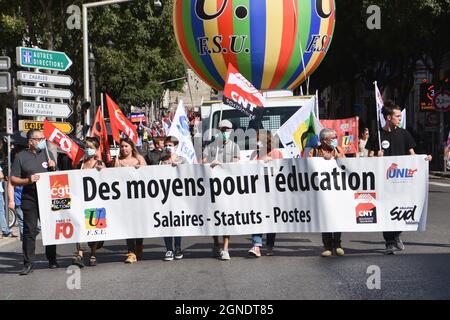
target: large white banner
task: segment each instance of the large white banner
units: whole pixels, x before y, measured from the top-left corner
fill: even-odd
[[[104,240],[174,236],[195,236],[228,235],[279,232],[339,232],[408,231],[425,230],[428,193],[428,164],[421,155],[411,156],[375,158],[353,158],[330,160],[319,158],[274,160],[270,162],[257,161],[234,164],[222,164],[212,168],[208,165],[151,166],[138,168],[109,168],[101,170],[77,170],[42,174],[37,186],[44,245]]]

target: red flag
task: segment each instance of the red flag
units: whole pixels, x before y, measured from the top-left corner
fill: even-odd
[[[257,108],[264,107],[265,103],[265,99],[260,91],[258,91],[230,62],[228,69],[227,77],[223,95],[223,101],[224,103],[233,107],[249,116],[253,120],[256,116]]]
[[[44,120],[44,135],[46,139],[56,145],[60,149],[66,153],[68,157],[72,160],[73,167],[75,167],[84,156],[84,150],[77,144],[68,136],[59,129],[49,122],[50,121]]]
[[[103,115],[102,108],[99,106],[93,125],[91,129],[91,137],[95,137],[99,139],[100,144],[99,151],[102,156],[100,158],[105,160],[106,163],[110,163],[112,161],[110,151],[110,147],[108,139],[107,131],[106,126]]]
[[[110,98],[108,94],[106,94],[106,102],[110,119],[110,123],[112,132],[113,139],[118,143],[120,143],[120,131],[126,135],[135,143],[137,142],[137,133],[136,128],[125,116],[122,112],[117,104]]]
[[[359,119],[358,117],[354,117],[350,118],[335,120],[320,120],[320,122],[324,128],[328,128],[333,129],[337,132],[338,140],[338,144],[343,150],[345,154],[353,154],[358,153],[358,143],[359,139],[358,135]]]

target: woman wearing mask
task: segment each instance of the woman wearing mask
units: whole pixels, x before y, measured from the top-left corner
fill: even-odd
[[[269,161],[273,159],[282,159],[283,157],[282,153],[276,148],[276,144],[270,131],[266,130],[259,130],[257,134],[257,149],[250,155],[250,160],[262,160],[265,162]],[[262,238],[262,234],[252,234],[252,248],[248,252],[248,254],[255,257],[261,257]],[[274,248],[276,233],[268,233],[266,243],[267,247],[266,256],[273,256],[273,248]]]
[[[345,154],[338,146],[337,134],[335,130],[326,128],[321,130],[319,136],[320,142],[320,146],[312,149],[309,154],[309,157],[322,157],[327,160],[339,158],[345,158]],[[322,233],[322,238],[324,246],[324,250],[321,255],[323,257],[330,257],[333,253],[333,248],[337,256],[343,256],[345,252],[344,251],[341,246],[341,233],[340,232],[336,233]]]
[[[95,169],[100,170],[106,167],[103,161],[99,157],[98,159],[99,142],[98,138],[94,137],[87,137],[85,140],[85,154],[80,169]],[[72,260],[72,264],[78,266],[82,269],[85,265],[83,259],[83,253],[87,251],[86,244],[84,243],[76,243],[76,253]],[[103,245],[103,241],[101,242],[88,242],[91,251],[89,261],[89,266],[97,266],[96,252],[98,248],[99,250]]]
[[[178,145],[178,140],[174,137],[169,136],[164,139],[164,153],[160,164],[167,164],[175,166],[182,164],[188,163],[186,159],[176,154],[176,150]],[[166,252],[164,259],[166,261],[171,261],[174,259],[179,260],[183,258],[183,254],[181,248],[181,237],[164,237]],[[175,244],[175,250],[173,249]]]
[[[144,157],[139,154],[132,140],[128,138],[122,138],[120,141],[120,146],[119,157],[115,161],[114,167],[133,167],[138,168],[147,164]],[[124,263],[133,263],[142,258],[143,254],[143,239],[142,238],[138,239],[127,239],[127,244],[128,250],[127,257]]]

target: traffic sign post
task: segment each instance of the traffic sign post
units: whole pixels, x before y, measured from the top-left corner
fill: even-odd
[[[24,82],[37,82],[46,84],[50,84],[68,86],[72,85],[73,81],[73,80],[70,76],[66,75],[53,75],[41,73],[30,72],[18,71],[17,74],[17,79]]]
[[[9,72],[0,72],[0,93],[7,93],[11,91],[11,76]]]
[[[434,107],[435,105],[436,110],[441,111],[448,111],[450,108],[450,92],[442,90],[439,92],[437,92],[434,96],[433,101]]]
[[[70,90],[54,89],[39,87],[22,86],[18,86],[18,94],[24,96],[38,97],[53,98],[66,99],[70,99],[74,96]]]
[[[67,118],[71,116],[72,110],[68,104],[54,103],[36,101],[18,100],[18,111],[19,115],[28,116],[40,116],[60,118]]]
[[[42,49],[23,47],[17,47],[16,49],[17,65],[23,67],[42,69],[50,70],[65,71],[72,65],[72,62],[67,55],[63,52],[43,50]]]

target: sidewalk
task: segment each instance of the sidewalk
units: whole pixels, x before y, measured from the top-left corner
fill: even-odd
[[[0,248],[3,246],[7,245],[16,241],[19,242],[20,242],[19,230],[18,226],[14,226],[14,227],[10,229],[16,236],[17,234],[17,238],[1,238],[0,241]]]

